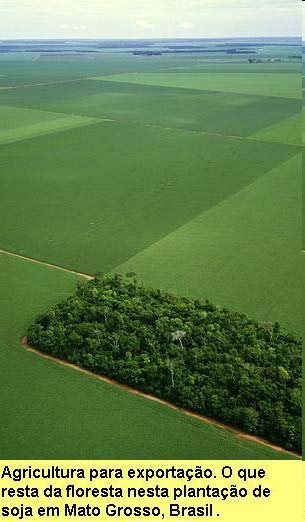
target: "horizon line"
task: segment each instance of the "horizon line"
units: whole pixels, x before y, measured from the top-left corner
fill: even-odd
[[[26,38],[18,37],[19,38],[10,37],[0,38],[0,42],[3,41],[31,41],[35,40],[39,41],[46,40],[52,40],[56,41],[63,40],[83,40],[87,41],[94,40],[166,40],[175,39],[186,40],[190,39],[195,40],[206,40],[229,39],[250,39],[254,38],[267,39],[285,38],[290,39],[302,39],[302,35],[277,35],[271,36],[254,35],[250,36],[217,36],[213,37],[195,36],[147,36],[143,37],[139,36],[131,37],[132,36],[124,37],[126,36],[118,37],[103,37],[99,36],[93,37],[79,37],[75,36],[52,37],[24,37]]]

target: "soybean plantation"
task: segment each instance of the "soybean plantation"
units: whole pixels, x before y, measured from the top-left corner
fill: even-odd
[[[0,239],[1,289],[0,362],[1,458],[216,458],[273,459],[293,458],[293,454],[238,436],[231,431],[190,416],[26,351],[20,342],[34,318],[73,293],[82,274],[135,272],[139,282],[192,299],[208,300],[264,323],[278,322],[285,331],[299,337],[304,335],[305,257],[302,244],[301,159],[302,148],[301,93],[301,63],[288,57],[299,52],[297,42],[261,46],[257,52],[261,62],[251,63],[252,55],[232,55],[219,51],[218,42],[203,42],[212,52],[174,53],[170,42],[154,44],[160,55],[150,55],[142,42],[124,43],[112,49],[107,42],[79,42],[76,50],[65,49],[52,54],[46,42],[38,48],[36,44],[13,45],[8,51],[0,53],[0,154],[1,172]]]

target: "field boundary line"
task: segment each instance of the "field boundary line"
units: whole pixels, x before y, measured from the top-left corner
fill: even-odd
[[[160,129],[172,131],[178,131],[183,132],[181,131],[197,134],[208,135],[220,137],[225,138],[236,139],[250,141],[254,142],[280,144],[294,147],[302,149],[305,146],[302,144],[290,143],[279,141],[273,140],[269,140],[257,139],[250,136],[245,136],[233,135],[218,133],[214,133],[206,131],[200,131],[196,130],[179,128],[171,127],[164,127],[152,124],[139,123],[140,126],[150,127]],[[118,121],[117,119],[113,121]],[[134,122],[129,122],[132,123]]]
[[[123,83],[132,85],[164,88],[165,89],[177,89],[193,91],[198,92],[206,92],[228,94],[244,95],[248,96],[259,97],[276,98],[302,101],[302,96],[298,97],[284,96],[280,96],[264,94],[251,93],[222,90],[204,89],[194,88],[179,86],[174,86],[155,84],[147,84],[138,82],[115,80],[103,79],[112,76],[122,76],[128,74],[147,74],[145,73],[131,72],[123,73],[117,73],[110,75],[98,76],[85,78],[85,79],[99,81],[106,81],[116,83]],[[281,75],[283,73],[268,73],[271,74],[277,74]],[[297,75],[300,73],[289,73]],[[155,71],[157,74],[161,71]],[[201,73],[204,74],[210,74],[208,73]],[[241,73],[234,73],[237,74],[243,74]],[[155,74],[153,73],[147,73],[149,74]],[[255,73],[258,74],[263,74],[261,73]],[[197,74],[197,72],[194,73]]]
[[[21,110],[25,110],[31,112],[35,112],[46,113],[52,115],[60,116],[65,117],[69,117],[73,118],[73,117],[86,119],[89,120],[95,120],[99,122],[107,122],[109,121],[114,122],[117,120],[95,116],[90,116],[81,114],[77,114],[70,112],[65,112],[43,109],[42,109],[34,107],[10,105],[11,104],[1,104],[0,102],[0,108],[4,108]]]
[[[92,116],[86,116],[79,114],[68,113],[51,111],[42,109],[38,109],[30,107],[22,107],[10,105],[0,105],[0,109],[2,108],[15,109],[24,111],[45,113],[45,114],[54,116],[54,119],[50,120],[50,124],[60,121],[64,124],[67,119],[71,122],[67,125],[63,125],[57,128],[47,127],[45,129],[41,129],[39,133],[35,133],[26,135],[18,135],[14,137],[6,138],[1,138],[1,131],[0,134],[0,146],[38,138],[44,136],[48,136],[86,127],[103,123],[112,123],[116,121],[109,118],[103,118]],[[35,123],[26,125],[26,129],[32,128],[32,129],[44,122],[45,121]],[[18,130],[17,126],[16,130]],[[8,132],[9,135],[10,130]]]
[[[179,232],[185,227],[204,216],[204,214],[208,213],[220,206],[226,201],[236,197],[249,188],[254,185],[265,177],[269,175],[274,171],[292,160],[300,156],[302,152],[299,152],[289,158],[283,162],[275,165],[272,169],[267,171],[258,177],[254,179],[232,194],[226,197],[207,209],[202,211],[198,214],[181,225],[157,239],[147,246],[141,250],[137,252],[127,259],[109,270],[112,274],[115,271],[121,271],[121,267],[124,267],[124,265],[129,263],[135,258],[140,255],[145,253],[146,251],[170,237],[172,235]],[[305,254],[305,248],[301,251]]]
[[[0,90],[11,90],[23,88],[41,86],[52,85],[68,83],[82,81],[86,80],[90,80],[93,78],[89,77],[79,77],[81,78],[62,80],[56,80],[48,82],[41,82],[30,84],[15,85],[5,86],[0,86]]]
[[[0,249],[0,254],[9,256],[17,258],[24,260],[44,266],[58,270],[76,275],[84,278],[88,280],[93,280],[94,276],[66,268],[50,263],[46,262],[27,256]]]
[[[35,348],[28,344],[27,335],[21,338],[21,344],[26,351],[33,353],[45,359],[50,360],[56,363],[98,379],[106,383],[111,384],[125,391],[158,403],[188,416],[222,429],[233,434],[238,438],[255,442],[280,452],[286,453],[298,458],[302,456],[298,454],[271,443],[264,439],[253,435],[248,434],[234,427],[197,413],[177,406],[165,400],[159,398],[153,395],[148,394],[130,386],[120,383],[114,379],[109,378],[95,373],[85,369],[75,364],[66,361],[54,356],[45,353],[40,350]]]

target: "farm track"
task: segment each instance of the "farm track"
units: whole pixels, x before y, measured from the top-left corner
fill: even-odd
[[[30,257],[0,249],[0,254],[5,255],[6,255],[24,260],[44,266],[73,274],[84,278],[88,280],[93,280],[94,276],[75,271],[56,265],[46,262],[35,259]]]
[[[274,450],[277,451],[289,454],[294,457],[301,458],[301,455],[285,449],[281,447],[268,442],[264,439],[248,434],[233,427],[210,418],[179,407],[167,401],[146,393],[140,391],[127,385],[122,384],[115,380],[92,372],[72,363],[67,362],[61,359],[45,353],[29,345],[26,335],[21,340],[21,344],[27,351],[35,354],[43,358],[93,377],[106,383],[111,384],[123,390],[133,394],[155,402],[191,417],[214,426],[235,435],[237,439],[242,439],[258,443]]]
[[[0,254],[5,255],[12,257],[18,258],[24,260],[54,269],[65,272],[70,273],[77,276],[82,277],[88,280],[92,280],[95,278],[93,275],[87,274],[70,269],[57,265],[39,260],[31,257],[0,249]],[[305,254],[304,248],[301,252]]]
[[[187,132],[196,134],[216,136],[219,137],[233,139],[244,140],[259,143],[257,142],[266,143],[273,143],[296,147],[300,149],[304,147],[302,144],[297,144],[293,143],[281,142],[274,140],[264,140],[252,138],[251,136],[242,136],[225,134],[219,133],[215,133],[204,131],[197,131],[197,130],[168,127],[164,127],[152,124],[148,124],[140,123],[141,126],[150,127],[164,130],[173,131]],[[117,121],[116,119],[112,121]],[[129,122],[132,123],[134,122]]]
[[[47,82],[42,82],[30,84],[25,84],[10,86],[2,86],[1,85],[0,90],[13,90],[30,87],[42,86],[53,85],[69,83],[81,81],[88,80],[92,79],[92,77],[80,77],[80,78],[65,80],[58,80]]]

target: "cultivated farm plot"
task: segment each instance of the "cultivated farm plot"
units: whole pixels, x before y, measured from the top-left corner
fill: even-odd
[[[20,140],[57,132],[77,127],[89,125],[101,121],[94,118],[80,116],[61,114],[31,109],[27,109],[5,106],[0,106],[0,119],[1,123],[0,138],[0,144],[13,142]]]
[[[132,57],[112,54],[105,54],[93,57],[83,56],[78,57],[56,56],[44,56],[36,52],[31,53],[18,53],[18,55],[10,55],[10,59],[4,59],[5,55],[1,55],[0,60],[1,69],[0,84],[0,89],[19,89],[26,85],[45,84],[57,82],[70,82],[81,78],[90,77],[102,73],[106,75],[111,74],[134,71],[134,61]]]
[[[103,54],[93,58],[41,57],[35,60],[36,54],[0,57],[0,116],[1,195],[0,218],[0,248],[81,272],[93,274],[98,271],[135,272],[147,283],[185,295],[210,299],[220,305],[243,311],[263,321],[276,321],[299,334],[304,334],[304,310],[305,254],[301,254],[300,141],[300,81],[295,64],[210,63],[205,59],[182,56],[138,57],[117,52]],[[75,275],[1,254],[0,258],[1,292],[0,360],[3,371],[0,387],[0,407],[3,421],[0,427],[0,458],[242,458],[246,459],[291,458],[288,454],[239,438],[228,431],[217,428],[88,376],[45,360],[20,348],[20,340],[35,315],[72,292],[78,279]]]
[[[175,87],[191,89],[218,91],[241,93],[252,94],[260,96],[266,96],[290,98],[301,99],[300,92],[301,86],[300,79],[300,75],[296,73],[287,74],[275,73],[265,73],[264,75],[252,73],[216,73],[212,74],[204,73],[185,73],[181,72],[177,73],[140,73],[136,72],[116,75],[103,76],[95,78],[104,81],[114,81],[148,85],[156,85],[168,87]]]
[[[273,126],[290,117],[296,117],[300,108],[300,102],[295,99],[242,94],[207,91],[173,87],[127,83],[115,81],[103,81],[85,80],[77,82],[30,87],[0,92],[0,104],[50,111],[96,118],[107,118],[122,122],[129,122],[221,134],[243,136],[249,136],[267,127]],[[283,142],[288,141],[283,134]]]
[[[302,130],[302,115],[299,111],[297,114],[272,125],[269,127],[264,128],[250,136],[259,140],[273,141],[284,142],[293,144],[297,144],[301,145],[303,143]]]
[[[4,249],[91,274],[100,271],[108,271],[249,184],[282,162],[297,154],[295,148],[271,143],[228,138],[171,130],[108,122],[2,146],[1,155],[4,163],[2,171],[2,187],[3,203],[0,213],[0,218],[3,225],[0,235],[0,243]]]
[[[88,55],[69,56],[61,54],[52,56],[37,52],[30,52],[32,53],[1,54],[0,59],[0,89],[19,89],[26,85],[72,82],[78,79],[106,75],[134,72],[138,70],[148,72],[155,72],[164,70],[170,70],[176,67],[188,67],[190,62],[190,57],[176,56],[163,56],[161,61],[159,57],[151,57],[148,61],[146,57],[135,57],[130,54],[118,52],[104,52],[100,54]]]
[[[289,330],[305,336],[305,327],[303,313],[305,305],[305,267],[304,256],[300,251],[301,221],[300,217],[301,201],[301,156],[298,155],[279,166],[243,189],[208,210],[129,260],[121,266],[115,269],[119,272],[135,271],[139,277],[153,286],[177,291],[181,294],[199,298],[205,298],[241,311],[247,310],[253,317],[268,321],[278,321]]]

